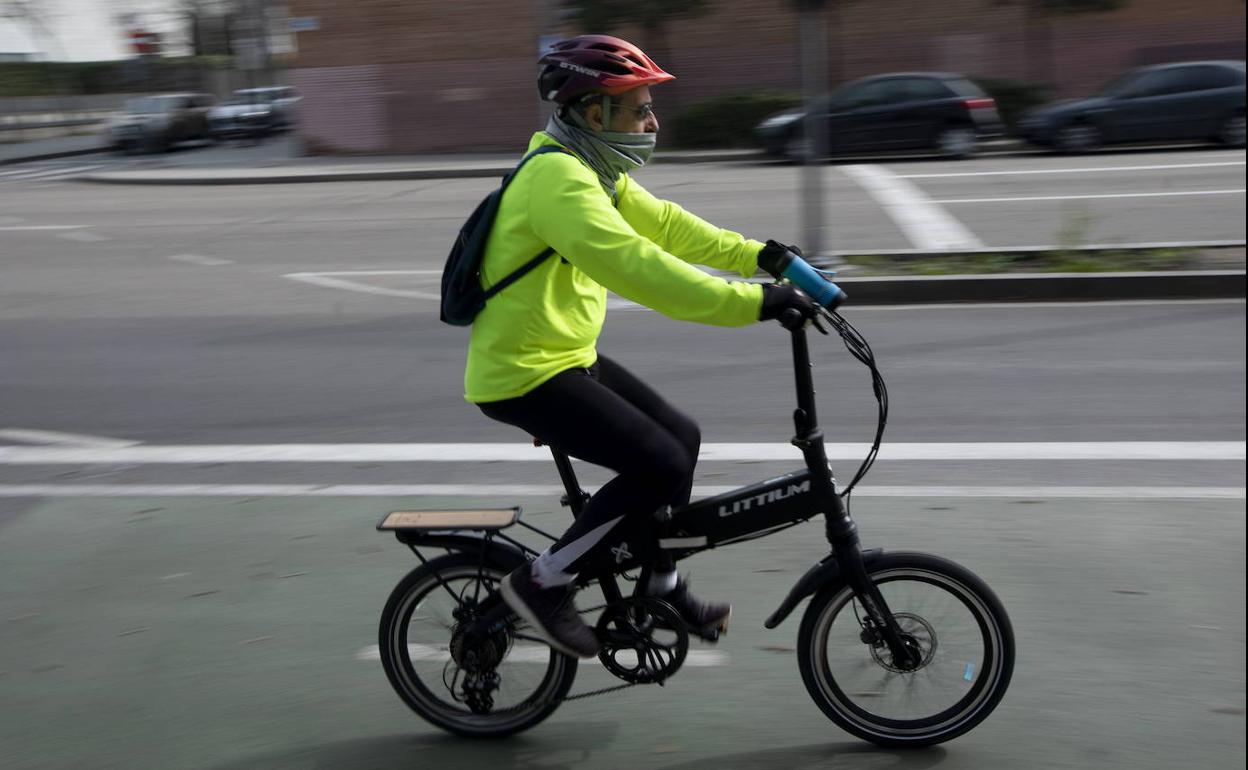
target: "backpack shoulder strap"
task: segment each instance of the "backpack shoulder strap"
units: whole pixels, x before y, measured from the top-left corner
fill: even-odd
[[[553,152],[562,152],[570,154],[566,149],[556,145],[543,145],[524,156],[514,169],[505,176],[501,188],[505,190],[508,185],[524,166],[528,161],[537,156]]]
[[[534,269],[554,252],[554,248],[548,247],[484,292],[484,298],[488,299],[523,277]],[[499,192],[500,196],[502,192],[526,163],[535,156],[552,152],[567,152],[564,148],[553,145],[544,145],[527,154],[511,172],[505,177]]]

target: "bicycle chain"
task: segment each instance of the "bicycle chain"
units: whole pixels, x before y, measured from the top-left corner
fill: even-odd
[[[638,683],[625,683],[623,684],[602,688],[584,693],[556,698],[547,698],[541,701],[525,701],[515,706],[502,709],[492,709],[488,715],[508,714],[514,712],[536,708],[544,708],[550,705],[597,696],[633,687]]]

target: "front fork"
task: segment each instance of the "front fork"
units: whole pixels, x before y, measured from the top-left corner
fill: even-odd
[[[888,648],[898,669],[908,671],[917,668],[921,661],[920,653],[906,644],[904,635],[877,586],[868,575],[863,557],[857,528],[837,491],[826,455],[822,431],[816,427],[813,417],[814,405],[810,402],[805,409],[799,407],[793,416],[798,431],[792,443],[800,449],[811,472],[816,495],[823,501],[826,535],[841,573],[868,615],[863,621],[863,642],[874,645],[883,642]]]
[[[873,646],[882,643],[887,646],[898,669],[910,671],[918,667],[921,661],[921,653],[906,643],[906,638],[875,582],[871,580],[865,566],[856,525],[849,516],[839,495],[834,495],[832,509],[825,512],[827,536],[842,575],[865,611],[867,617],[861,620],[863,628],[862,641]]]

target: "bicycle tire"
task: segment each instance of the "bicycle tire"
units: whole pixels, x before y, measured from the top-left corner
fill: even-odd
[[[529,729],[542,721],[555,711],[572,686],[577,668],[577,660],[547,647],[549,654],[544,675],[532,695],[517,705],[489,714],[477,714],[447,701],[436,692],[436,688],[445,686],[445,675],[442,682],[426,682],[413,665],[408,629],[413,614],[424,597],[444,590],[439,575],[447,585],[456,580],[475,578],[481,565],[478,554],[452,553],[434,559],[410,572],[393,590],[384,608],[379,625],[379,648],[383,667],[392,686],[403,701],[426,721],[461,737],[484,738],[501,738]],[[486,577],[495,583],[509,572],[510,568],[488,559],[483,570]],[[449,658],[450,633],[446,640],[445,655]]]
[[[989,716],[1004,696],[1013,673],[1015,645],[1012,627],[1003,605],[986,583],[964,567],[943,558],[912,552],[886,553],[866,567],[871,580],[880,587],[891,612],[924,649],[924,660],[919,669],[906,672],[892,667],[887,649],[873,648],[860,638],[845,642],[854,633],[859,611],[851,587],[842,579],[823,587],[814,597],[804,614],[798,638],[798,662],[804,684],[819,708],[842,729],[866,741],[888,747],[924,747],[951,740],[971,730]],[[952,623],[938,629],[931,619],[914,610],[900,594],[914,585],[946,592],[951,614],[971,616],[977,626],[960,645],[955,631],[953,649],[941,649],[940,636],[950,632]],[[934,698],[952,702],[934,713],[906,718],[884,713],[882,691],[853,691],[854,678],[884,687],[899,681],[904,698],[916,697],[920,681],[933,686]],[[837,644],[829,642],[838,616],[846,621]],[[835,660],[842,672],[841,681],[833,670]],[[856,617],[841,615],[853,608]]]

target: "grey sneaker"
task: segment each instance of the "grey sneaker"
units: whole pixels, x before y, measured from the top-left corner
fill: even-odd
[[[671,605],[695,634],[709,641],[717,640],[719,634],[727,629],[731,613],[731,605],[726,603],[704,602],[690,594],[688,583],[682,578],[677,582],[677,587],[667,594],[659,598]]]
[[[541,588],[531,578],[531,564],[525,564],[508,575],[500,584],[500,591],[506,604],[532,627],[535,632],[553,648],[567,655],[582,658],[591,658],[597,656],[601,645],[592,629],[581,620],[573,600],[573,593],[568,587]]]

